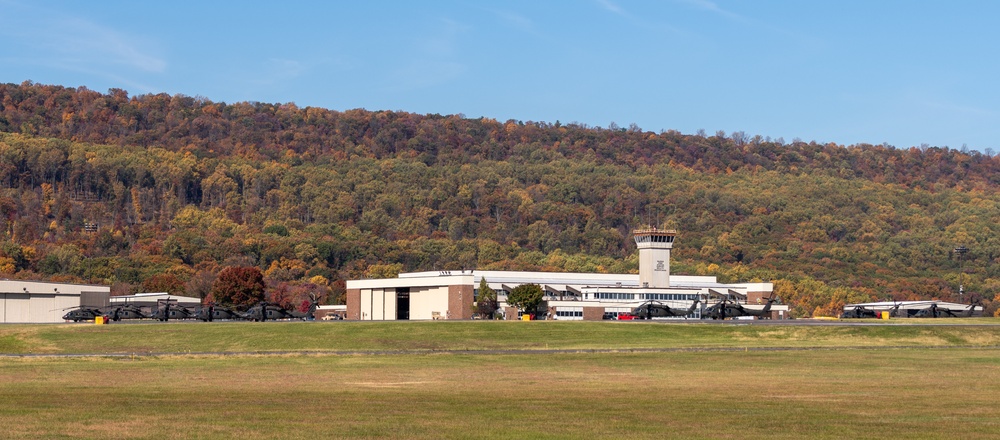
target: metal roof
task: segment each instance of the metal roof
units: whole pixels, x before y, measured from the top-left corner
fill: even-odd
[[[920,309],[929,308],[934,304],[941,308],[956,309],[967,309],[971,305],[959,303],[930,300],[919,300],[917,301],[888,301],[852,304],[848,304],[844,306],[844,310],[853,309],[857,307],[869,308],[874,310],[885,309],[887,310],[898,306],[903,309]],[[981,306],[973,305],[978,310],[982,308]]]

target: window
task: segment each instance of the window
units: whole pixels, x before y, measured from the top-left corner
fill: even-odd
[[[595,294],[595,299],[602,299],[625,300],[631,300],[635,299],[635,294],[626,293],[610,292],[599,292]]]
[[[643,299],[650,300],[659,300],[686,301],[684,300],[691,301],[697,299],[698,295],[696,294],[652,294],[650,293],[642,295]]]

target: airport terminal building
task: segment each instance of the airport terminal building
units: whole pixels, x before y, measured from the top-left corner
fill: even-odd
[[[724,299],[741,303],[748,309],[763,309],[762,300],[770,296],[773,289],[772,283],[720,283],[712,276],[679,276],[670,274],[670,252],[676,235],[676,231],[652,228],[633,231],[640,258],[639,274],[570,273],[472,270],[402,273],[396,278],[351,280],[347,282],[347,320],[410,320],[471,319],[481,280],[485,279],[490,288],[496,291],[503,315],[508,319],[519,319],[518,311],[506,304],[506,295],[521,284],[538,284],[546,294],[537,319],[574,320],[600,320],[626,314],[645,303],[655,301],[676,308],[688,309],[697,299],[701,305],[690,318],[698,318],[706,305]],[[772,305],[771,318],[784,320],[788,313],[787,305]]]

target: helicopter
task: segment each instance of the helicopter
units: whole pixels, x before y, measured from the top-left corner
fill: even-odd
[[[916,311],[912,316],[918,318],[958,317],[972,317],[977,310],[977,307],[981,307],[981,302],[972,303],[963,309],[956,309],[944,306],[939,306],[937,301],[932,301],[928,307]]]
[[[767,300],[766,306],[759,310],[745,307],[738,302],[727,299],[722,300],[706,309],[702,316],[704,318],[718,319],[733,318],[749,316],[764,318],[769,318],[771,315],[771,305],[779,300],[773,294]]]
[[[99,308],[82,306],[73,308],[66,313],[62,318],[67,321],[79,322],[82,321],[91,321],[100,316],[104,316],[104,312]]]
[[[73,308],[63,316],[63,320],[76,322],[85,321],[93,321],[95,318],[103,316],[110,321],[119,321],[123,319],[140,319],[149,317],[139,308],[133,305],[122,305],[99,307],[94,307],[82,306]]]
[[[198,309],[195,314],[196,318],[204,322],[208,322],[216,320],[240,320],[245,318],[236,310],[226,307],[217,305],[214,303],[210,303],[209,305]]]
[[[840,318],[844,319],[863,318],[876,318],[877,314],[875,310],[869,309],[863,306],[859,305],[853,308],[853,309],[845,311],[841,314]],[[898,311],[898,305],[897,308]]]
[[[689,308],[685,310],[674,308],[662,303],[650,301],[633,309],[631,314],[642,319],[651,319],[654,317],[686,317],[694,313],[700,301],[696,299]]]
[[[255,321],[260,321],[284,319],[288,319],[293,317],[287,309],[265,301],[261,301],[258,305],[253,306],[240,316],[244,319]]]
[[[258,321],[286,319],[292,319],[313,320],[315,312],[318,306],[318,297],[314,295],[310,295],[310,307],[305,313],[287,309],[276,304],[270,303],[263,301],[252,307],[246,312],[242,314],[243,319]]]
[[[740,304],[736,302],[736,308],[740,314],[739,316],[751,316],[763,318],[771,318],[771,305],[780,300],[772,294],[766,301],[765,306],[760,310],[749,308],[749,309],[744,307]]]
[[[889,311],[889,316],[892,317],[898,317],[899,315],[899,310],[901,306],[904,303],[893,300],[893,305],[891,309]]]
[[[887,312],[890,317],[920,318],[957,317],[970,317],[982,313],[983,307],[981,300],[970,304],[952,303],[935,300],[923,301],[899,301],[891,299],[887,301],[846,305],[840,318],[877,318]]]
[[[309,295],[310,301],[309,306],[305,312],[291,311],[290,313],[296,318],[304,320],[315,320],[315,312],[319,305],[319,296],[312,294]]]
[[[145,312],[139,307],[133,304],[121,304],[119,305],[109,306],[104,314],[108,316],[110,320],[117,322],[124,319],[142,319],[151,318],[151,316]]]
[[[720,319],[724,319],[728,316],[733,316],[728,314],[727,313],[728,309],[735,307],[729,299],[724,299],[705,309],[702,314],[702,318]]]
[[[171,319],[189,319],[195,317],[195,312],[188,308],[176,305],[176,300],[158,300],[158,305],[156,310],[152,313],[150,317],[162,321],[167,321]]]

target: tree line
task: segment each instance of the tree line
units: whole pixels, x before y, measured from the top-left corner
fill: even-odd
[[[632,272],[638,270],[629,230],[654,223],[679,230],[674,272],[716,275],[726,281],[774,281],[797,315],[832,314],[846,301],[897,299],[993,300],[997,291],[999,160],[991,155],[937,147],[899,149],[884,145],[843,146],[778,140],[719,132],[714,136],[542,123],[361,110],[335,111],[291,104],[223,103],[180,95],[140,95],[25,83],[0,85],[0,274],[108,283],[116,292],[129,293],[162,284],[174,292],[206,297],[222,267],[256,267],[263,273],[271,291],[299,297],[308,289],[327,288],[333,301],[343,294],[343,280],[401,271],[459,268]],[[952,250],[961,244],[971,249],[960,262]],[[968,293],[956,297],[960,276]]]

